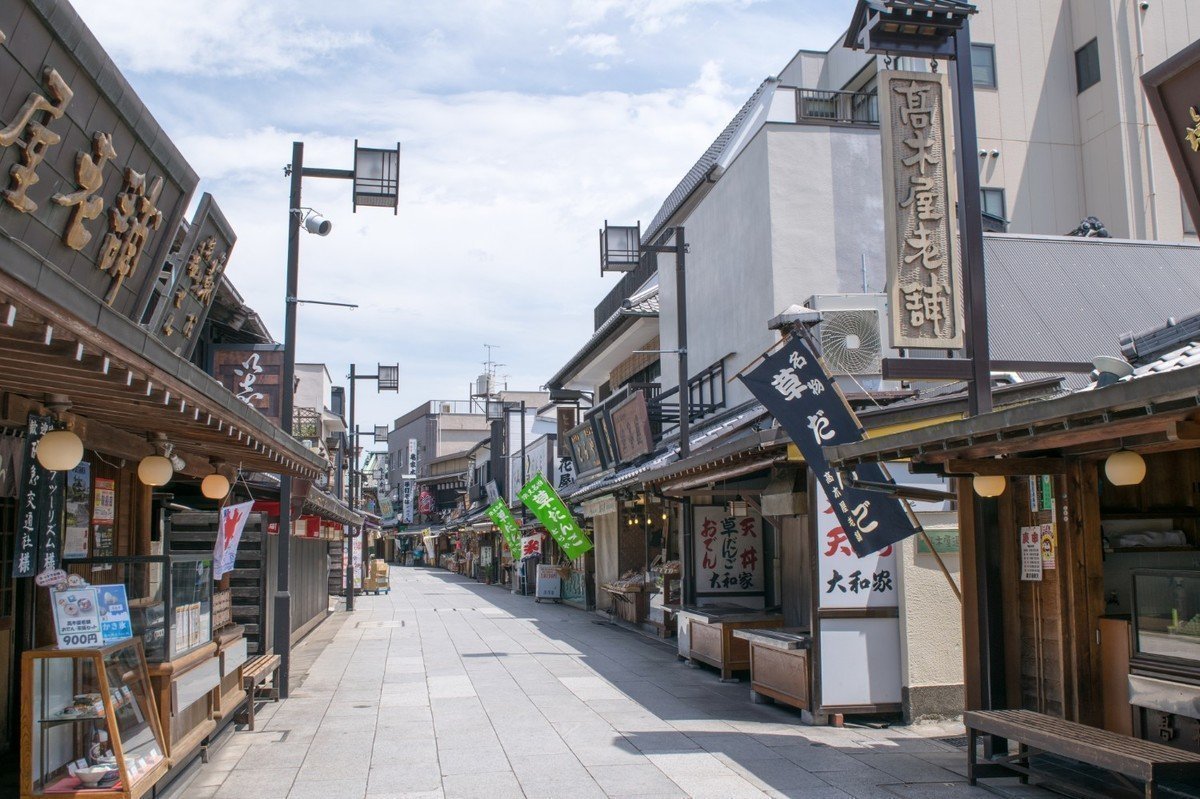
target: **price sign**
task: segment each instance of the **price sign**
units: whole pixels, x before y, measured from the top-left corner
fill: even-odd
[[[62,648],[75,648],[98,647],[103,643],[97,593],[96,588],[88,587],[51,592],[58,644]]]

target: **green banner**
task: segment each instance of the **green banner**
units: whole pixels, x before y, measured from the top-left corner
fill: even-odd
[[[535,515],[546,528],[568,558],[573,560],[593,548],[592,542],[586,537],[553,487],[540,472],[532,478],[518,493],[518,497]]]
[[[521,536],[519,526],[503,499],[498,499],[487,508],[485,513],[500,530],[514,561],[521,560]]]

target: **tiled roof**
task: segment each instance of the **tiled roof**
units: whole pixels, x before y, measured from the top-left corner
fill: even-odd
[[[1135,380],[1148,375],[1186,368],[1200,364],[1200,341],[1195,341],[1184,346],[1165,354],[1150,362],[1136,368],[1133,374],[1123,379],[1128,380]]]
[[[642,235],[642,244],[650,244],[659,236],[666,223],[683,204],[688,196],[701,184],[727,148],[736,133],[763,93],[774,80],[768,79],[763,81],[725,128],[688,172],[666,199],[653,219]]]
[[[1121,338],[1121,351],[1125,358],[1135,366],[1155,360],[1166,353],[1179,348],[1181,345],[1200,340],[1200,312],[1186,318],[1180,319],[1169,317],[1165,325],[1135,335],[1131,333]]]

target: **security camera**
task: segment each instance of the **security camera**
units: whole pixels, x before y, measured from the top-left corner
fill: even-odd
[[[304,220],[304,226],[307,232],[321,236],[326,236],[332,231],[332,223],[319,214],[315,213],[309,213]]]
[[[1143,0],[1139,4],[1139,8],[1143,11],[1147,11],[1150,7],[1150,2],[1147,0]]]

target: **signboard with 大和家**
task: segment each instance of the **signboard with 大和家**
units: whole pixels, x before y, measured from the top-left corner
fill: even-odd
[[[961,277],[957,246],[956,203],[948,84],[945,74],[885,70],[879,73],[880,128],[882,144],[884,212],[887,244],[886,264],[892,347],[954,349],[964,346]]]
[[[5,76],[7,98],[0,106],[0,226],[13,235],[0,238],[0,271],[41,290],[43,270],[56,270],[123,317],[139,321],[198,179],[69,3],[8,3],[16,13],[0,14],[5,43],[0,49],[0,75]]]

